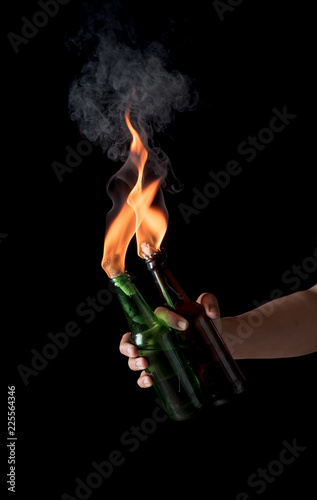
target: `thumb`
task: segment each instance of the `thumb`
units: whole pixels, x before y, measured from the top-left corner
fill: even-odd
[[[162,320],[169,326],[177,330],[182,330],[182,331],[187,329],[189,325],[187,320],[178,314],[164,307],[159,306],[154,312],[158,318]]]

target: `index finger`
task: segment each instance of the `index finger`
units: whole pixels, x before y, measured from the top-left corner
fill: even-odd
[[[220,317],[220,310],[217,298],[212,294],[208,292],[204,292],[198,297],[197,302],[204,306],[207,316],[212,319],[216,319]]]
[[[126,332],[122,337],[119,347],[120,352],[124,355],[130,357],[137,357],[138,355],[138,351],[136,347],[131,343],[131,332]]]

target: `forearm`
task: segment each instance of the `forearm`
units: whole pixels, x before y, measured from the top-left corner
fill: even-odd
[[[308,290],[299,292],[277,299],[245,313],[235,317],[222,318],[222,336],[230,351],[235,359],[268,358],[279,358],[299,356],[312,353],[317,351],[317,286]]]

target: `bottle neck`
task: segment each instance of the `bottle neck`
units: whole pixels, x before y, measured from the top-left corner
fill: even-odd
[[[132,335],[135,335],[141,332],[148,330],[156,325],[155,315],[133,283],[132,283],[129,275],[125,271],[125,273],[110,280],[115,287],[117,295],[124,312],[130,328]]]
[[[183,289],[170,270],[166,266],[166,259],[162,253],[157,252],[147,259],[146,260],[146,264],[153,277],[161,296],[165,303],[165,305],[178,311],[184,307],[187,307],[194,302],[189,299],[189,298]]]

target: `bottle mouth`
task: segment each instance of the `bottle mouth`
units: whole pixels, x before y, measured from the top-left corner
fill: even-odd
[[[135,294],[135,291],[129,275],[126,270],[125,272],[115,277],[110,280],[113,284],[114,286],[118,288],[128,296],[131,296]]]
[[[162,250],[158,250],[156,251],[146,258],[145,257],[145,262],[148,270],[152,270],[158,267],[164,267],[166,263],[167,257],[166,251],[163,248]]]

